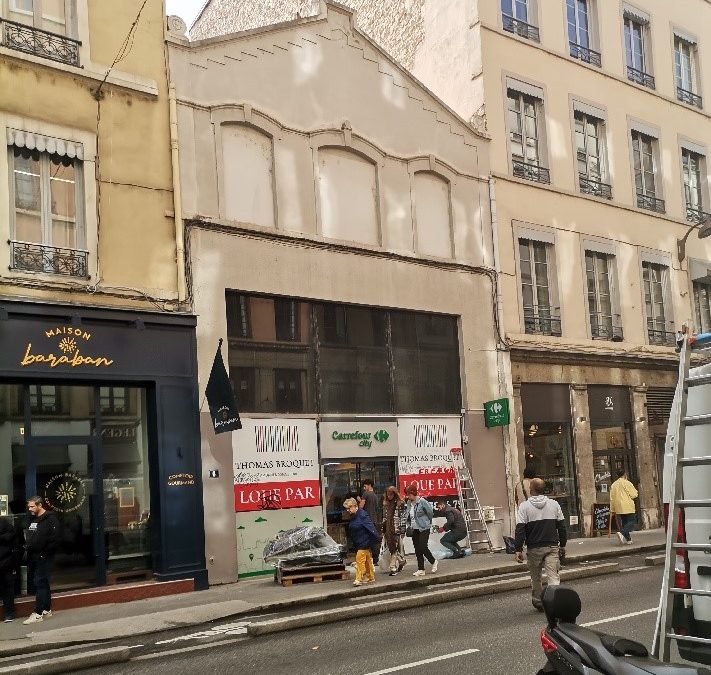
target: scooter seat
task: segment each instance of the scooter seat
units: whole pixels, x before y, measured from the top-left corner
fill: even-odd
[[[584,628],[572,623],[559,622],[556,628],[563,636],[567,638],[581,649],[592,665],[592,666],[605,672],[616,672],[617,665],[616,658],[625,654],[616,654],[607,646],[603,643],[601,635],[591,630]],[[616,639],[612,637],[613,642]]]
[[[609,652],[615,656],[632,656],[645,658],[649,656],[649,652],[643,644],[624,638],[606,634],[602,634],[600,637],[601,642]]]

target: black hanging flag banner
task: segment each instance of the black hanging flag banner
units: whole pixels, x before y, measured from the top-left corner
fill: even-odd
[[[220,339],[205,392],[209,407],[212,420],[216,434],[242,429],[242,426],[234,395],[221,353],[222,339]]]

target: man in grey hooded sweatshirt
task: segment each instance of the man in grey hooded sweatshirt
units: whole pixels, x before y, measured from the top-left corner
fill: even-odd
[[[558,585],[560,581],[560,556],[564,554],[567,538],[564,517],[559,503],[544,496],[544,482],[539,478],[535,478],[530,481],[531,496],[519,506],[515,536],[516,560],[523,563],[523,545],[527,545],[527,562],[531,578],[532,592],[532,604],[539,611],[543,611],[541,600],[542,592],[541,573],[545,569],[549,585]]]

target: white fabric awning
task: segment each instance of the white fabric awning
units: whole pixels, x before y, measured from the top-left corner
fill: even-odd
[[[511,77],[507,77],[506,82],[507,88],[536,98],[542,101],[544,97],[544,93],[542,88],[536,85],[531,84]]]
[[[678,29],[674,29],[674,35],[679,38],[683,41],[688,43],[692,45],[696,45],[698,41],[697,38],[686,32]]]
[[[83,147],[81,143],[52,137],[27,131],[11,129],[7,129],[7,139],[8,145],[31,150],[36,150],[40,152],[46,152],[64,157],[73,158],[84,160]]]

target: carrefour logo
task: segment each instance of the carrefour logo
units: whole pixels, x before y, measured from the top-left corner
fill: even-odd
[[[373,440],[379,443],[384,443],[389,439],[390,435],[386,430],[380,429],[373,433],[356,431],[352,432],[344,432],[334,431],[331,438],[335,441],[357,441],[358,447],[368,448],[372,447]]]

